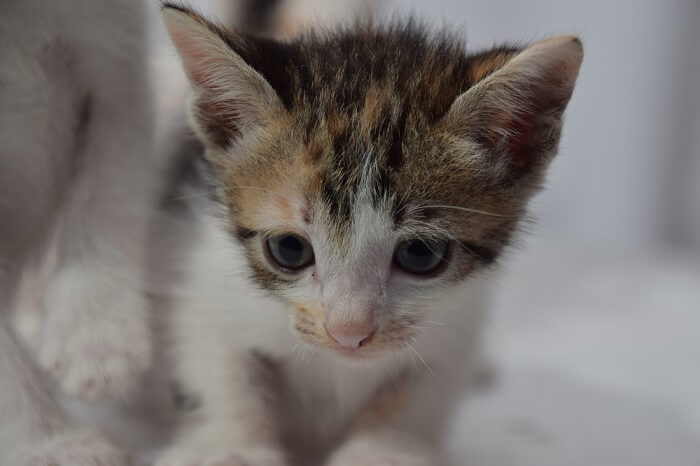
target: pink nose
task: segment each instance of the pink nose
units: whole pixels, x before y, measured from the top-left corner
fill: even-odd
[[[376,330],[374,323],[369,321],[360,323],[354,322],[331,322],[326,324],[326,329],[328,333],[337,343],[346,348],[353,349],[359,348],[369,340]]]

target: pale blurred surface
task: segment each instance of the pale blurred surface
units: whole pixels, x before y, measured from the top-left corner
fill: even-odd
[[[533,212],[540,221],[522,248],[504,262],[505,278],[499,289],[497,304],[489,334],[492,353],[501,375],[494,389],[467,401],[456,422],[450,449],[454,465],[485,466],[691,466],[700,464],[700,88],[697,77],[700,72],[700,1],[626,0],[608,1],[534,0],[385,0],[382,4],[384,14],[412,12],[439,27],[444,23],[462,27],[472,49],[508,41],[522,42],[560,33],[577,33],[584,41],[586,55],[576,92],[569,107],[561,153],[552,166],[546,191],[535,200]],[[296,0],[307,9],[323,9],[322,13],[307,12],[312,17],[333,21],[344,16],[348,4],[307,0]],[[164,65],[155,77],[166,107],[178,101],[162,89],[178,89],[178,73]],[[213,14],[221,13],[225,0],[193,1]]]
[[[387,0],[387,10],[410,12],[437,24],[454,24],[462,26],[471,48],[478,48],[506,41],[521,42],[557,34],[578,34],[584,42],[585,56],[576,90],[569,107],[561,151],[550,172],[547,192],[538,199],[536,213],[546,227],[542,233],[625,248],[652,247],[660,242],[693,247],[700,256],[700,118],[700,88],[697,77],[700,72],[700,3],[696,0],[620,0],[614,1],[532,0],[525,2],[514,0]]]
[[[593,246],[576,249],[567,242],[533,239],[522,252],[514,254],[504,266],[505,276],[498,292],[497,305],[489,332],[491,353],[501,374],[493,390],[465,401],[450,443],[454,466],[596,466],[692,466],[700,464],[700,265],[697,260],[674,251],[614,252]]]

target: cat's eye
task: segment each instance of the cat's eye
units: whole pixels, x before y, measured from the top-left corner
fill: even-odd
[[[427,275],[436,272],[445,263],[449,247],[449,242],[427,242],[420,240],[408,240],[400,243],[396,249],[394,256],[394,263],[402,269],[408,272],[419,275]]]
[[[313,249],[309,242],[298,235],[289,233],[269,237],[266,242],[267,249],[270,257],[277,265],[285,269],[297,271],[309,266],[314,263],[314,254]]]

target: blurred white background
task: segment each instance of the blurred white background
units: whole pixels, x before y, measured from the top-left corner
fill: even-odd
[[[492,390],[469,399],[457,420],[450,448],[455,465],[484,466],[624,466],[700,466],[700,80],[700,0],[528,0],[367,0],[363,3],[380,7],[382,15],[413,13],[439,27],[445,24],[462,28],[472,50],[507,41],[522,42],[557,34],[578,34],[583,40],[586,54],[575,94],[569,107],[561,150],[551,169],[547,189],[534,201],[533,212],[539,220],[521,249],[512,252],[503,265],[505,276],[499,287],[489,340],[500,381]],[[340,19],[363,0],[296,0],[301,18]],[[167,102],[180,84],[172,71],[155,76],[157,85]],[[199,0],[192,2],[213,14],[221,13],[228,0]]]
[[[462,25],[471,47],[478,48],[501,42],[531,40],[554,34],[577,34],[583,39],[586,54],[575,94],[570,106],[561,152],[550,173],[548,191],[540,197],[537,212],[548,234],[618,247],[658,247],[658,243],[693,246],[700,253],[700,72],[700,3],[696,0],[596,0],[582,1],[560,0],[387,0],[389,9],[414,12],[437,23]]]

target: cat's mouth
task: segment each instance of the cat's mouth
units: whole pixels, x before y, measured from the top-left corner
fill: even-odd
[[[417,335],[415,328],[410,322],[390,322],[378,327],[356,344],[349,344],[333,336],[321,319],[317,318],[305,308],[296,308],[294,318],[294,328],[301,339],[314,346],[332,351],[341,356],[357,360],[375,358],[388,353],[404,350]]]

